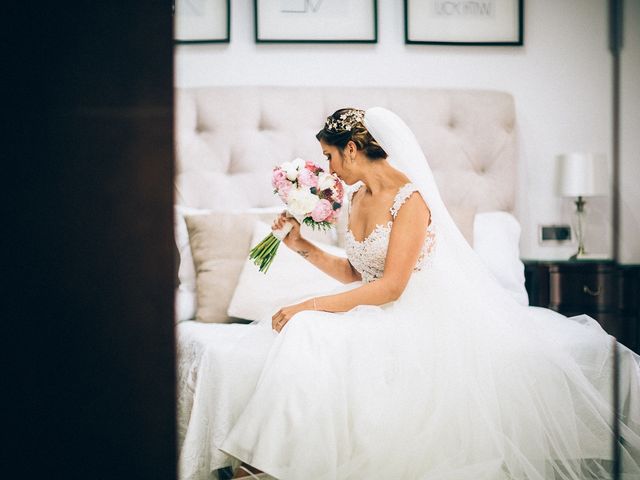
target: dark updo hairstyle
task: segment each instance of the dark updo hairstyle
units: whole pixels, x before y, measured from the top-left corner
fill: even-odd
[[[344,150],[349,141],[353,141],[358,150],[362,150],[367,157],[372,160],[387,159],[387,154],[365,127],[363,123],[364,111],[352,108],[344,108],[338,110],[328,117],[323,128],[316,134],[316,138],[330,145],[338,147],[340,150]]]

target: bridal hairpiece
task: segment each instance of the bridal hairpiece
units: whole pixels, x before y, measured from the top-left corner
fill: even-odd
[[[354,109],[350,109],[343,113],[336,119],[331,116],[327,117],[325,124],[325,129],[333,133],[343,133],[346,131],[351,131],[354,126],[358,123],[363,123],[365,112],[362,110]]]

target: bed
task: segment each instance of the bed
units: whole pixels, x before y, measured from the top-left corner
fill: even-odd
[[[207,419],[230,420],[234,404],[211,405],[212,392],[216,389],[216,364],[225,361],[225,352],[235,347],[228,339],[246,323],[268,313],[276,305],[289,305],[294,299],[328,292],[334,281],[282,248],[266,283],[246,261],[250,246],[268,231],[268,223],[283,207],[268,182],[272,166],[297,157],[324,163],[323,155],[315,138],[327,115],[342,107],[385,106],[400,115],[414,131],[432,168],[444,200],[461,231],[501,283],[521,304],[527,304],[523,269],[518,250],[520,228],[514,213],[518,161],[515,104],[511,94],[499,91],[377,87],[365,88],[311,87],[209,87],[176,90],[176,242],[181,260],[176,295],[178,354],[178,437],[181,480],[216,479],[216,470],[233,462],[216,448]],[[333,253],[343,254],[347,207],[344,211],[336,229],[326,234],[305,230],[308,237]],[[246,292],[263,291],[263,297],[249,297]],[[553,312],[548,311],[549,321],[553,321]]]

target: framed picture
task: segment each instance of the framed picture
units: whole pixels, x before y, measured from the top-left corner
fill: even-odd
[[[377,0],[254,0],[255,36],[256,43],[377,43]]]
[[[523,0],[404,0],[405,14],[405,44],[472,45],[523,45]]]
[[[173,4],[174,16],[174,39],[176,43],[228,43],[230,39],[230,0],[174,0]]]

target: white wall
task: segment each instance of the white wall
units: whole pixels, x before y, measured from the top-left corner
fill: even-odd
[[[525,39],[523,47],[493,47],[404,45],[403,1],[397,0],[379,0],[379,26],[378,43],[371,45],[343,44],[255,44],[253,36],[253,2],[249,0],[232,0],[231,43],[224,44],[176,46],[176,85],[180,87],[214,85],[346,85],[453,87],[498,89],[511,92],[516,100],[520,147],[520,185],[517,212],[523,225],[521,247],[524,258],[567,258],[576,247],[541,247],[537,241],[537,225],[571,221],[573,207],[570,201],[556,197],[553,188],[554,157],[557,153],[580,151],[611,153],[611,61],[607,46],[607,2],[603,0],[525,0]],[[596,199],[588,203],[592,214],[587,248],[592,251],[611,252],[608,199]]]

